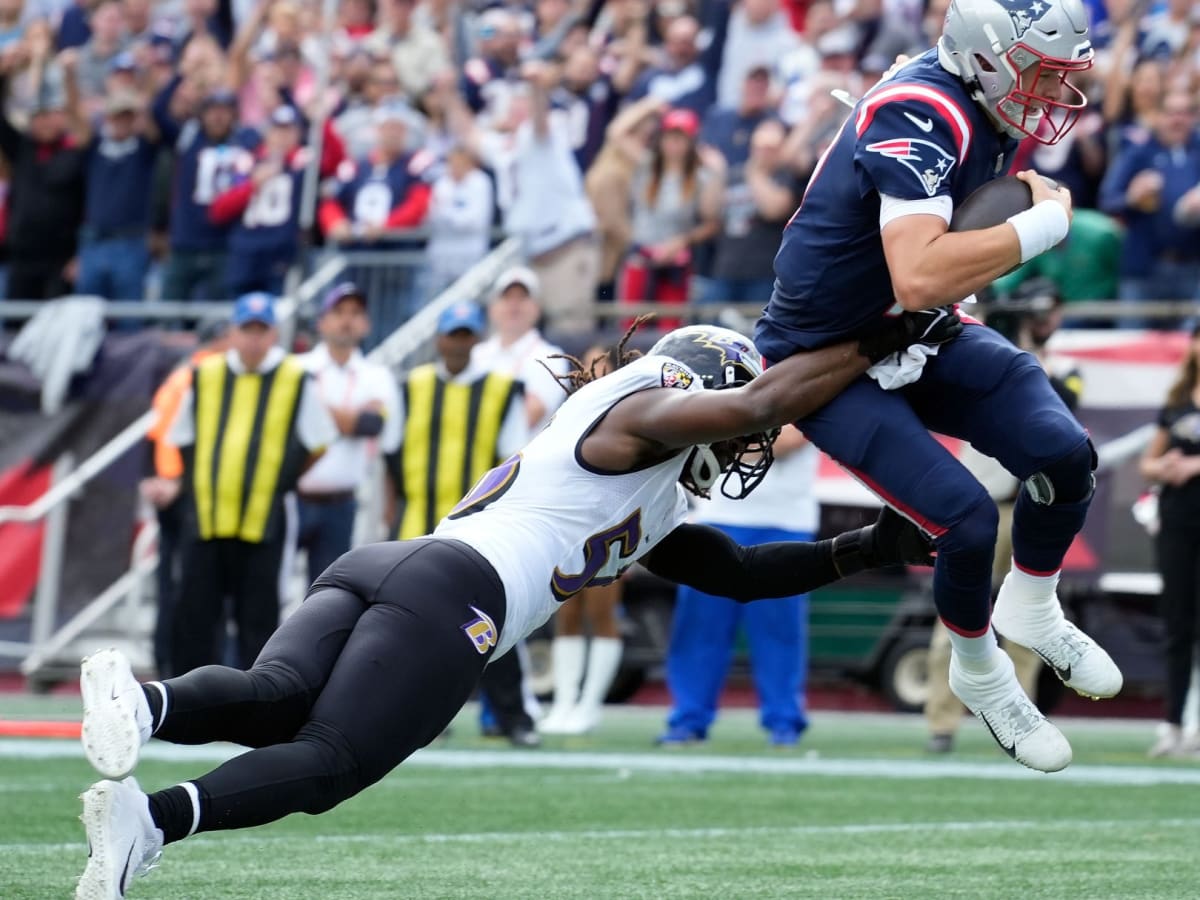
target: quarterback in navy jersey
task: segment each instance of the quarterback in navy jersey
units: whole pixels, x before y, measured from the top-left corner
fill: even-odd
[[[1029,185],[1034,205],[991,228],[950,232],[952,211],[975,189],[1008,171],[1019,138],[1055,144],[1072,127],[1087,102],[1069,77],[1091,67],[1093,54],[1082,0],[951,0],[939,45],[905,65],[862,97],[818,165],[799,208],[785,230],[775,264],[776,287],[754,334],[758,348],[771,362],[873,332],[895,306],[935,319],[997,277],[1062,241],[1070,227],[1071,195],[1028,170],[1016,176]],[[1086,433],[1056,395],[1038,361],[976,323],[936,352],[896,356],[875,367],[816,413],[796,423],[809,439],[934,538],[939,553],[934,576],[935,603],[953,638],[950,685],[1010,756],[1033,768],[1054,772],[1071,762],[1071,746],[1022,691],[1006,655],[998,651],[995,632],[1036,652],[1068,686],[1089,697],[1111,697],[1121,689],[1122,675],[1102,648],[1065,619],[1055,593],[1064,555],[1083,523],[1094,488],[1095,451]],[[990,573],[998,525],[997,508],[982,486],[929,431],[965,440],[999,461],[1025,484],[1013,513],[1013,568],[991,609]]]

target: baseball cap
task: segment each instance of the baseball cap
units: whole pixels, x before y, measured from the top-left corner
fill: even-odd
[[[105,113],[111,116],[131,112],[136,112],[142,109],[144,104],[141,97],[133,91],[116,91],[105,100]]]
[[[202,109],[212,106],[221,105],[236,108],[238,104],[237,94],[228,88],[216,88],[207,93],[200,104]]]
[[[299,126],[300,122],[299,115],[294,107],[289,105],[280,105],[273,110],[270,116],[270,124],[274,126]]]
[[[503,272],[496,281],[494,288],[494,292],[497,297],[502,294],[513,285],[522,285],[530,296],[537,299],[540,289],[540,281],[537,275],[530,269],[524,266],[514,266]]]
[[[455,304],[443,311],[438,320],[437,331],[438,335],[445,335],[457,330],[465,329],[476,335],[482,335],[485,329],[485,317],[483,311],[477,304],[465,302]]]
[[[349,298],[356,298],[366,306],[366,294],[354,282],[343,282],[330,289],[323,298],[320,309],[322,315],[329,312],[343,300]]]
[[[678,130],[692,138],[697,136],[699,129],[699,120],[697,115],[689,109],[683,108],[677,108],[669,111],[662,117],[662,130],[667,131]]]
[[[272,327],[276,324],[273,295],[263,292],[254,292],[240,296],[236,301],[231,321],[236,326],[241,326],[253,322],[258,322]]]

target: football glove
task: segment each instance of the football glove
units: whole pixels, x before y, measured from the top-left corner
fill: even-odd
[[[872,525],[834,537],[834,563],[840,575],[845,576],[865,569],[904,564],[930,566],[934,564],[934,545],[920,528],[885,505],[876,521]]]
[[[897,352],[917,343],[932,346],[948,343],[962,332],[963,324],[952,306],[945,306],[925,310],[907,311],[888,320],[887,326],[879,332],[863,338],[859,343],[859,352],[874,364]]]

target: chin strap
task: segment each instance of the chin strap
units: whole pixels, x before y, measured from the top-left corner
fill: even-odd
[[[709,445],[697,445],[689,456],[687,467],[693,483],[699,490],[707,492],[716,482],[721,473],[719,462]]]

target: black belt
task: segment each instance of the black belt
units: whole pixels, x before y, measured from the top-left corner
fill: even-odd
[[[298,492],[298,497],[302,502],[317,505],[334,505],[354,500],[356,496],[356,492],[351,490],[337,492],[315,493]]]

